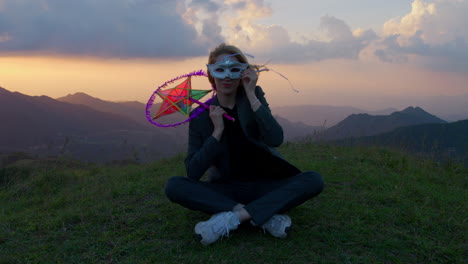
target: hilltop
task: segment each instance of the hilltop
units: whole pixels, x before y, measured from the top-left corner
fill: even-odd
[[[171,175],[185,175],[183,163],[184,154],[148,164],[117,167],[73,164],[63,165],[23,160],[0,170],[0,198],[2,205],[0,212],[0,263],[364,263],[464,263],[466,250],[465,223],[467,216],[466,169],[458,163],[438,164],[427,159],[417,158],[398,151],[372,147],[342,147],[330,145],[287,143],[279,149],[285,157],[302,170],[317,170],[325,178],[325,189],[322,194],[288,213],[294,221],[291,235],[285,240],[276,239],[257,228],[243,226],[212,246],[204,247],[193,238],[193,227],[197,222],[206,220],[208,216],[202,213],[192,212],[169,202],[164,195],[164,184]]]

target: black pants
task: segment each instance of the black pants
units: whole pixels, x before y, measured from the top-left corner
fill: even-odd
[[[261,225],[271,218],[275,214],[282,213],[303,203],[309,199],[318,195],[323,189],[323,180],[320,174],[314,171],[306,171],[289,178],[278,180],[264,180],[256,182],[223,181],[213,182],[209,182],[197,181],[187,177],[173,177],[168,180],[165,190],[167,197],[172,201],[192,210],[202,211],[208,213],[213,214],[225,211],[231,211],[233,207],[240,203],[245,205],[244,209],[251,215],[253,220],[257,225]]]

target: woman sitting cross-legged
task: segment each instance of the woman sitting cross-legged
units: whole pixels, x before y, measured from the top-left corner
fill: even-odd
[[[210,110],[202,113],[190,121],[188,153],[185,162],[188,177],[173,177],[168,180],[165,191],[170,200],[192,210],[202,211],[212,215],[210,219],[196,224],[195,231],[203,245],[208,245],[227,235],[245,221],[250,221],[253,225],[261,227],[275,237],[285,238],[292,224],[291,219],[285,212],[320,194],[323,189],[323,180],[320,174],[314,171],[301,171],[283,158],[275,148],[283,143],[283,130],[271,113],[263,91],[257,84],[258,76],[255,66],[249,64],[245,55],[235,46],[221,44],[210,53],[208,61],[208,78],[217,92],[210,104]],[[210,173],[209,182],[200,180],[206,172]],[[234,121],[223,118],[224,113],[232,117]]]

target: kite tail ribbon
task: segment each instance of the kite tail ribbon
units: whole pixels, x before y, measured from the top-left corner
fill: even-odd
[[[274,72],[280,76],[288,81],[292,90],[297,93],[299,93],[299,91],[294,88],[291,82],[287,77],[280,73],[270,68],[267,68],[265,65],[264,68],[257,71],[256,72],[258,73],[264,71],[270,71]]]

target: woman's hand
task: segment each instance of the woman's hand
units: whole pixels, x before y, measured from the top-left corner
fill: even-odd
[[[224,123],[223,116],[225,113],[224,109],[220,106],[210,105],[210,110],[209,115],[214,127],[214,130],[212,136],[216,138],[219,142],[220,141],[222,134],[224,130]]]
[[[247,97],[251,105],[252,110],[255,112],[261,105],[261,104],[257,97],[255,93],[255,90],[258,79],[258,75],[254,67],[250,67],[248,68],[242,72],[241,78],[246,94]]]
[[[250,67],[248,68],[242,72],[241,76],[241,80],[243,84],[245,91],[247,95],[252,94],[254,94],[256,86],[258,79],[258,75],[257,73],[253,67]]]

